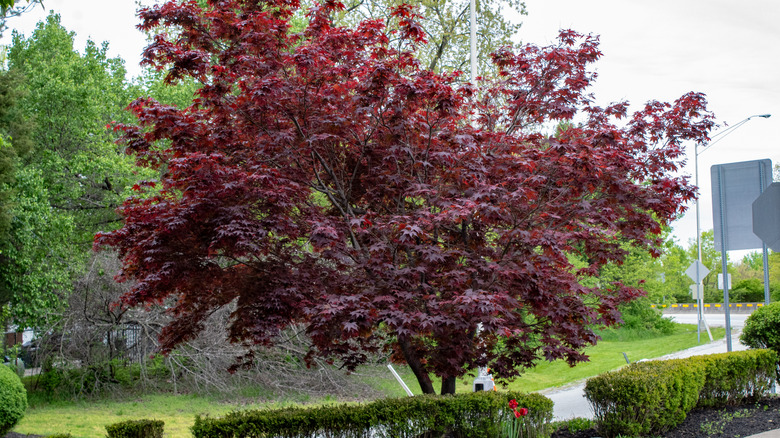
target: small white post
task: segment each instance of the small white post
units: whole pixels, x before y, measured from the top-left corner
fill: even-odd
[[[386,365],[388,368],[399,383],[403,388],[409,397],[413,396],[413,394],[397,372],[394,369],[391,364]]]

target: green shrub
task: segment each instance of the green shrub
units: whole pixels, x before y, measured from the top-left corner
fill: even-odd
[[[547,427],[552,417],[552,401],[538,394],[478,392],[447,396],[428,395],[396,399],[387,399],[359,405],[345,405],[308,408],[293,408],[236,412],[217,419],[197,417],[191,433],[196,438],[275,436],[288,438],[318,436],[326,436],[331,438],[368,436],[401,438],[423,436],[440,436],[445,434],[466,438],[494,437],[499,434],[502,421],[515,421],[507,401],[514,399],[530,412],[524,418],[526,429],[538,431],[538,436],[547,436],[549,432]]]
[[[776,353],[780,354],[780,302],[774,302],[766,306],[760,307],[753,312],[747,319],[739,340],[744,344],[752,348],[767,348],[772,350]]]
[[[771,350],[749,350],[664,361],[653,361],[633,364],[618,371],[607,373],[588,380],[585,389],[585,395],[593,406],[598,430],[605,436],[612,437],[619,434],[633,436],[651,433],[659,434],[681,423],[693,407],[718,407],[761,399],[772,386],[777,355]]]
[[[49,401],[58,397],[67,397],[97,394],[106,386],[110,379],[110,369],[101,365],[92,365],[79,368],[64,364],[55,365],[48,363],[42,367],[42,372],[34,381],[34,388],[40,391]]]
[[[649,300],[644,298],[619,306],[623,323],[616,327],[605,328],[597,330],[597,334],[605,341],[617,341],[621,342],[642,339],[651,339],[660,336],[673,334],[675,330],[675,324],[669,319],[664,317],[658,309],[652,308]]]
[[[25,364],[23,360],[20,356],[21,348],[20,344],[17,344],[9,348],[8,347],[6,352],[8,360],[8,365],[12,371],[14,371],[20,378],[24,377],[25,369]]]
[[[749,350],[692,357],[687,360],[701,362],[705,369],[705,384],[700,393],[698,407],[720,407],[739,404],[746,401],[756,401],[766,395],[774,383],[777,356],[772,350]]]
[[[159,420],[131,420],[105,426],[109,438],[163,438],[164,422]]]
[[[699,393],[705,382],[704,366],[700,362],[680,360],[656,361],[633,364],[615,372],[606,373],[590,379],[586,382],[585,395],[593,407],[598,431],[609,438],[620,434],[633,436],[654,433],[661,433],[676,426],[684,420],[688,412],[696,405]]]
[[[47,358],[41,366],[41,373],[33,377],[33,389],[37,392],[41,392],[45,399],[50,400],[55,396],[63,380],[63,371],[54,366],[52,358]]]
[[[674,330],[675,325],[669,318],[664,318],[661,312],[657,309],[651,307],[651,303],[649,299],[645,298],[643,299],[635,300],[620,306],[621,315],[624,322],[620,325],[623,328],[640,331],[645,331],[657,335],[666,335],[671,334]]]
[[[151,387],[164,390],[170,387],[171,370],[162,355],[146,360],[143,364],[131,363],[123,359],[117,359],[76,367],[73,363],[65,361],[56,361],[49,357],[42,365],[41,373],[31,378],[30,389],[47,401],[59,399],[66,400],[77,398],[100,396],[136,391],[140,387],[145,389]]]
[[[14,371],[7,367],[0,365],[0,436],[3,436],[14,427],[23,416],[27,408],[27,402],[26,391],[19,378]]]
[[[749,279],[746,279],[739,282],[733,286],[729,293],[730,300],[734,302],[763,302],[765,297],[765,293],[763,281],[756,278]],[[772,292],[772,288],[770,284],[770,296]]]

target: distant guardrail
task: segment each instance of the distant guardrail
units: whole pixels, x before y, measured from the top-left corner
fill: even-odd
[[[651,307],[660,309],[663,312],[668,312],[672,313],[677,312],[694,312],[698,310],[698,303],[680,303],[678,304],[652,304]],[[765,303],[759,302],[755,303],[730,303],[729,306],[730,311],[738,313],[750,313],[759,307],[763,307]],[[703,308],[705,313],[722,313],[725,309],[723,303],[704,303]]]

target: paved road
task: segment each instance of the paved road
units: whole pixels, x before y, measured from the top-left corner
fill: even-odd
[[[551,399],[554,403],[554,420],[563,420],[576,417],[593,418],[593,413],[588,402],[584,396],[584,390],[585,382],[583,381],[566,387],[556,388],[541,391],[542,394]],[[725,352],[727,351],[725,338],[685,350],[667,355],[656,359],[666,359],[681,358],[699,355]],[[738,328],[732,321],[732,344],[733,350],[744,350],[748,348],[739,342],[739,335],[741,331],[741,324]],[[693,322],[695,324],[696,315],[692,314]],[[714,322],[710,322],[708,318],[708,322],[711,326],[715,326]],[[706,333],[703,339],[707,340]]]
[[[664,313],[664,317],[668,317],[675,321],[675,322],[687,324],[697,324],[697,313]],[[704,316],[705,320],[710,327],[725,327],[725,315],[722,313],[706,313]],[[740,328],[744,327],[745,321],[750,314],[739,313],[741,314],[733,313],[730,316],[731,324],[732,328]]]

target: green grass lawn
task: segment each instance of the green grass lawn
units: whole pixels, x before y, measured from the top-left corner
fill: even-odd
[[[192,395],[155,394],[124,401],[101,400],[97,401],[59,402],[32,407],[28,409],[24,418],[13,430],[20,433],[44,435],[58,433],[69,433],[78,438],[96,437],[104,438],[106,434],[105,426],[122,421],[142,419],[164,420],[165,437],[191,437],[189,428],[193,425],[196,415],[220,416],[235,410],[281,407],[286,404],[276,402],[249,404],[238,404],[226,403],[212,397]]]
[[[505,387],[498,385],[500,389],[528,392],[533,392],[563,385],[589,378],[626,365],[623,351],[632,362],[647,358],[655,358],[699,345],[697,341],[696,325],[677,325],[673,334],[657,338],[633,338],[629,336],[625,340],[613,341],[601,341],[595,346],[586,349],[585,352],[590,358],[589,362],[581,363],[571,368],[564,361],[542,362],[533,369],[527,371]],[[395,381],[374,381],[370,383],[387,394],[401,398],[405,393]],[[419,386],[410,370],[404,367],[395,366],[400,375],[415,394],[420,393]],[[467,377],[458,381],[457,392],[472,391],[473,377]],[[712,328],[713,338],[718,339],[725,337],[725,328]],[[708,336],[703,332],[702,343],[708,342]],[[435,380],[434,387],[438,389],[440,382]]]
[[[188,437],[196,415],[220,416],[234,410],[269,408],[301,403],[301,399],[291,399],[285,402],[249,403],[232,403],[210,396],[153,394],[141,396],[125,401],[102,400],[47,403],[34,403],[14,431],[21,433],[44,435],[58,433],[70,433],[77,438],[102,438],[106,436],[105,425],[133,419],[155,419],[165,421],[165,437]],[[508,385],[508,389],[532,392],[581,380],[625,365],[624,352],[634,361],[644,358],[657,357],[697,345],[696,326],[678,325],[674,334],[655,339],[632,339],[621,341],[603,341],[585,351],[590,357],[590,361],[571,368],[561,362],[543,363]],[[390,397],[401,397],[406,395],[387,370],[379,368],[371,371],[371,377],[357,375]],[[396,369],[414,392],[419,393],[419,388],[410,370],[396,365]],[[458,392],[471,391],[471,377],[459,382]],[[720,339],[724,336],[724,329],[714,329],[712,334]],[[376,375],[387,375],[377,379]]]
[[[597,375],[627,365],[623,353],[633,362],[643,359],[656,358],[698,345],[695,325],[679,325],[673,334],[661,338],[645,339],[632,339],[621,341],[603,341],[596,345],[585,350],[586,354],[590,356],[589,362],[579,364],[574,367],[569,367],[566,363],[561,361],[541,363],[507,386],[510,390],[533,392],[552,387],[561,386]],[[725,335],[725,328],[713,328],[712,332],[714,339],[722,339]],[[702,337],[702,342],[709,341],[705,332]]]

